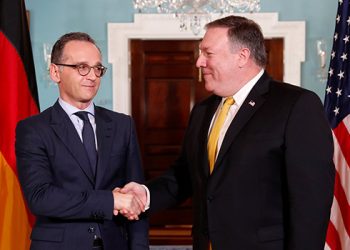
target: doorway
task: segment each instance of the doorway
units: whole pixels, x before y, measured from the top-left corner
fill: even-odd
[[[159,176],[169,167],[179,154],[190,112],[194,104],[211,95],[205,89],[200,73],[195,64],[199,54],[198,47],[200,40],[153,40],[131,39],[130,43],[131,61],[131,97],[132,115],[135,121],[140,147],[146,180]],[[150,216],[150,241],[151,245],[170,244],[191,244],[191,230],[192,218],[191,201],[187,200],[183,205]],[[283,52],[284,42],[282,38],[265,39],[268,57],[267,72],[276,80],[283,81]]]

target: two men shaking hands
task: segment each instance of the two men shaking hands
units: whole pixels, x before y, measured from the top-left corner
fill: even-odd
[[[130,182],[122,188],[116,188],[112,191],[114,199],[114,208],[113,213],[116,217],[119,214],[121,214],[130,220],[138,220],[141,213],[146,211],[149,207],[149,192],[146,186],[134,182]]]

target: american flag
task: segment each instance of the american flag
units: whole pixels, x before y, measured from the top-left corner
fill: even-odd
[[[326,239],[325,249],[338,250],[350,250],[350,153],[350,66],[349,62],[350,56],[350,0],[339,0],[332,50],[325,96],[325,108],[333,133],[335,149],[334,156],[334,161],[336,168],[336,177],[333,203],[331,211],[331,216]]]

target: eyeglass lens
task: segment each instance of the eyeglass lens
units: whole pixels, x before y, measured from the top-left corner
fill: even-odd
[[[105,72],[106,68],[102,66],[97,66],[89,67],[91,66],[84,64],[80,64],[82,65],[77,65],[77,68],[80,75],[84,76],[88,74],[89,74],[90,71],[92,67],[94,71],[94,73],[97,77],[101,77]]]

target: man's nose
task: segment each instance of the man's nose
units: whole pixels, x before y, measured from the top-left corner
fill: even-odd
[[[97,77],[94,71],[94,68],[91,68],[90,71],[86,76],[87,78],[91,80],[95,80]]]
[[[205,57],[201,54],[200,54],[196,62],[196,66],[197,68],[204,67],[205,67],[206,63],[205,65]]]

